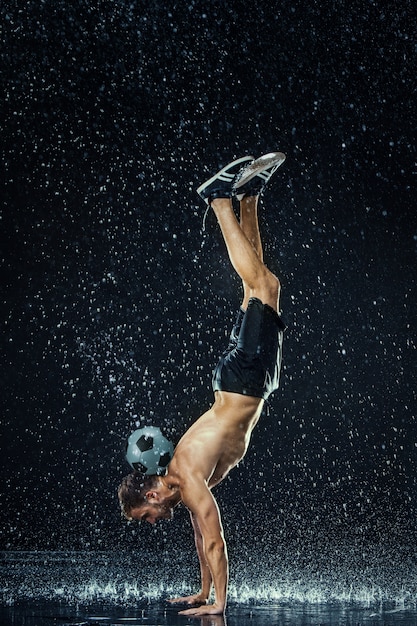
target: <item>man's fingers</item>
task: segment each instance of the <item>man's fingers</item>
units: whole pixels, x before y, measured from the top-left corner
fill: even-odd
[[[186,597],[180,597],[171,599],[167,599],[167,603],[168,602],[172,604],[183,604],[191,606],[200,606],[206,604],[206,601],[200,598],[193,596],[190,596]]]

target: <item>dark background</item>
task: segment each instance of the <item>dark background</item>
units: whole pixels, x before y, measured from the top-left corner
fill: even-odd
[[[289,550],[292,557],[317,559],[324,546],[331,546],[336,558],[348,550],[371,554],[381,546],[388,562],[400,548],[407,553],[415,547],[417,434],[416,429],[416,279],[415,18],[411,2],[319,2],[173,2],[40,0],[2,3],[1,93],[2,207],[1,233],[2,345],[2,467],[1,547],[9,549],[105,549],[155,545],[158,551],[176,545],[194,550],[183,510],[171,524],[145,529],[121,521],[116,496],[117,485],[129,468],[124,459],[125,439],[137,423],[160,425],[174,442],[211,401],[211,370],[224,345],[239,303],[240,286],[231,269],[214,217],[210,213],[203,232],[204,206],[194,189],[233,157],[282,150],[289,156],[263,195],[261,223],[269,266],[282,277],[282,313],[287,325],[282,383],[257,429],[247,457],[217,491],[231,548]]]

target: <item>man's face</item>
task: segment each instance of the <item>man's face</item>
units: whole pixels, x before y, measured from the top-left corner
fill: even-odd
[[[174,513],[173,508],[167,506],[162,504],[151,504],[147,503],[139,507],[131,509],[131,519],[141,521],[145,521],[151,524],[155,524],[159,520],[165,519],[169,520],[173,518]]]

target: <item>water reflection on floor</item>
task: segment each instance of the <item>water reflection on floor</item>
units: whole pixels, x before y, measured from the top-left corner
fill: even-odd
[[[0,608],[0,626],[117,626],[183,626],[195,624],[197,626],[370,626],[417,626],[417,610],[410,607],[396,607],[382,606],[377,609],[360,606],[354,603],[345,605],[297,603],[285,605],[249,606],[230,606],[225,616],[209,616],[201,618],[195,618],[178,615],[177,609],[163,605],[140,607],[128,610],[119,608],[100,606],[79,607],[49,603],[34,604]]]

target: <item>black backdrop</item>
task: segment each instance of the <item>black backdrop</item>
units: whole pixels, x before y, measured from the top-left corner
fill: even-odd
[[[189,537],[183,518],[155,529],[133,527],[121,521],[115,494],[121,476],[129,469],[123,457],[125,439],[136,422],[159,424],[174,441],[211,401],[210,376],[239,304],[239,283],[232,273],[212,214],[202,230],[204,207],[194,188],[232,157],[281,150],[289,157],[264,194],[261,223],[269,266],[283,278],[282,314],[287,324],[282,382],[257,430],[248,456],[217,491],[230,541],[252,546],[252,540],[276,546],[295,542],[307,552],[325,544],[412,545],[416,502],[415,304],[416,300],[415,119],[415,56],[411,0],[384,5],[373,1],[308,3],[300,2],[161,2],[57,0],[2,2],[2,290],[2,548],[119,548],[158,537],[159,545]]]

